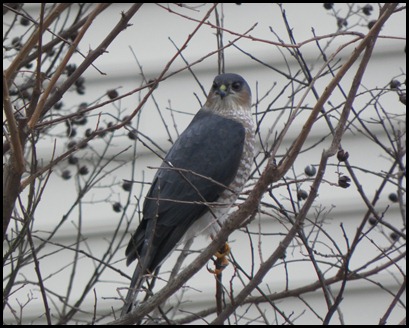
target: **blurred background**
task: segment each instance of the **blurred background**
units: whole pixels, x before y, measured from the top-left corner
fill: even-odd
[[[131,234],[138,225],[143,200],[160,159],[204,103],[213,80],[223,63],[225,72],[238,73],[246,79],[252,91],[254,120],[258,125],[258,142],[253,175],[239,201],[244,200],[259,176],[279,135],[293,110],[301,103],[301,109],[279,149],[276,158],[277,164],[298,135],[317,99],[379,15],[378,4],[238,4],[219,4],[188,42],[187,46],[171,65],[165,76],[135,117],[125,127],[99,136],[58,164],[34,187],[24,189],[17,213],[21,213],[31,193],[37,193],[38,202],[30,224],[54,323],[89,323],[95,310],[100,324],[114,319],[112,311],[121,308],[120,294],[125,295],[129,280],[122,273],[131,276],[135,266],[126,267],[124,253]],[[335,276],[360,226],[365,224],[348,268],[357,275],[343,286],[340,282],[327,286],[332,303],[343,287],[342,301],[330,324],[376,324],[387,314],[387,324],[398,324],[405,317],[405,295],[400,293],[405,280],[406,192],[406,98],[406,13],[405,9],[397,12],[385,23],[360,87],[341,146],[349,154],[349,162],[360,184],[344,188],[339,186],[339,176],[349,175],[344,163],[334,156],[328,164],[324,179],[304,227],[304,232],[325,280]],[[107,103],[87,114],[44,127],[37,136],[35,150],[27,148],[27,154],[34,154],[41,168],[94,131],[122,121],[136,109],[150,89],[140,87],[157,78],[210,10],[212,4],[144,4],[106,50],[41,121],[58,119],[82,109]],[[294,165],[284,178],[266,194],[253,221],[229,237],[233,262],[223,273],[226,302],[243,288],[249,278],[277,247],[309,192],[314,175],[308,171],[318,166],[322,152],[333,141],[325,115],[319,117]],[[322,287],[310,287],[318,281],[317,272],[302,241],[298,237],[287,250],[285,257],[272,268],[259,287],[267,295],[284,294],[271,302],[261,301],[261,291],[252,291],[253,301],[242,305],[226,324],[321,324],[328,310]],[[23,243],[9,255],[10,246],[23,225],[20,219],[10,224],[2,252],[7,255],[3,272],[3,287],[10,290],[3,316],[4,323],[44,324],[44,307],[28,243]],[[203,267],[169,302],[167,316],[176,320],[196,313],[196,319],[185,323],[206,324],[217,315],[212,310],[209,316],[200,311],[215,307],[215,278]],[[132,4],[112,4],[94,19],[69,64],[77,68],[111,31]],[[11,63],[18,39],[23,44],[34,30],[21,22],[23,16],[38,20],[40,4],[28,4],[3,14],[4,70]],[[357,68],[355,64],[331,96],[324,109],[332,124],[336,125]],[[51,31],[57,32],[97,6],[93,4],[73,5],[59,17]],[[180,251],[180,246],[162,267],[153,291],[158,291],[165,283]],[[199,236],[182,266],[189,264],[210,241]],[[314,77],[334,52],[335,57],[323,71],[310,93],[303,99],[308,84],[307,71]],[[36,64],[21,69],[15,83],[27,83]],[[384,225],[369,213],[363,194],[369,199]],[[56,37],[53,33],[45,33],[43,44]],[[53,67],[44,81],[45,88],[54,71]],[[18,271],[13,270],[21,258],[25,260]],[[49,59],[58,58],[56,53],[48,53]],[[225,46],[222,58],[216,51]],[[307,290],[287,294],[304,286]],[[394,162],[398,156],[403,168]],[[110,265],[101,267],[101,261]]]

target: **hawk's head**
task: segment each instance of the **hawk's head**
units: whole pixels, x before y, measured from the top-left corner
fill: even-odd
[[[251,101],[251,92],[247,83],[239,74],[227,73],[216,76],[204,107],[208,109],[222,113],[226,111],[232,111],[243,110],[250,111]]]

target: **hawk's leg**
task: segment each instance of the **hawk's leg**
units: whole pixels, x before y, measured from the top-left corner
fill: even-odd
[[[229,265],[229,261],[228,261],[227,257],[230,253],[230,248],[227,242],[215,253],[215,255],[216,259],[212,261],[214,261],[215,268],[214,270],[208,267],[208,271],[213,274],[218,275]]]

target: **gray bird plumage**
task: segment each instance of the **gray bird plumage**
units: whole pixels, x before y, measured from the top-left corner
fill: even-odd
[[[254,153],[254,130],[250,111],[251,93],[248,85],[242,77],[236,74],[223,74],[216,77],[205,104],[170,149],[156,174],[143,206],[143,218],[131,239],[126,250],[127,266],[138,258],[138,263],[134,273],[121,315],[125,315],[131,310],[136,298],[137,292],[143,282],[143,275],[154,271],[188,232],[193,236],[204,230],[209,234],[217,233],[222,218],[237,198],[248,178]],[[201,222],[195,229],[195,222]]]

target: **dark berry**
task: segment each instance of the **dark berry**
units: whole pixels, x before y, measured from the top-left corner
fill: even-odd
[[[337,154],[337,158],[339,162],[343,162],[347,160],[349,157],[349,153],[345,151],[342,149],[340,149]]]
[[[334,3],[324,3],[323,5],[326,10],[329,10],[333,8]]]
[[[368,23],[368,28],[370,29],[375,25],[376,21],[377,20],[373,20]]]
[[[377,220],[375,217],[370,217],[368,220],[369,224],[373,226],[377,224],[378,221]]]
[[[391,81],[389,85],[390,87],[390,89],[397,89],[401,86],[401,82],[397,80],[396,81],[395,79]]]
[[[112,90],[108,90],[107,92],[107,96],[111,99],[114,99],[118,97],[118,94],[117,90],[113,89]]]
[[[399,95],[399,100],[402,104],[406,105],[406,93],[403,93]]]
[[[344,188],[348,188],[350,185],[350,183],[351,179],[347,176],[343,176],[339,177],[338,183],[340,187]]]
[[[71,178],[71,174],[69,170],[64,170],[62,173],[62,178],[65,180],[69,180]]]
[[[398,197],[396,193],[390,193],[389,195],[389,199],[390,201],[395,203],[398,202]]]
[[[363,13],[368,16],[372,14],[371,13],[373,9],[372,5],[368,4],[366,4],[362,9]]]
[[[131,191],[132,187],[132,182],[130,181],[124,181],[122,185],[123,190],[128,191],[128,192]]]
[[[316,172],[316,168],[314,166],[310,165],[309,165],[305,167],[304,172],[307,176],[311,177],[315,176]]]
[[[70,155],[68,158],[68,163],[72,165],[76,165],[78,162],[78,157],[74,156],[75,155]]]
[[[63,102],[61,101],[59,102],[58,102],[55,104],[54,104],[53,108],[56,110],[60,110],[62,108],[63,104]]]
[[[346,27],[348,24],[347,20],[343,18],[337,18],[337,25],[339,29],[343,27]]]
[[[75,86],[79,87],[83,87],[84,86],[85,78],[81,76],[79,77],[78,78],[75,82],[74,81]]]
[[[396,233],[396,232],[392,232],[390,233],[390,237],[393,241],[397,241],[399,238],[399,234]]]
[[[121,212],[122,207],[120,203],[118,202],[117,202],[113,204],[113,209],[114,211],[119,213],[120,212]]]
[[[29,19],[28,19],[25,17],[21,17],[20,22],[21,25],[24,26],[28,26],[30,23]]]
[[[89,171],[87,167],[88,166],[83,166],[78,170],[80,171],[78,171],[80,175],[85,175],[89,173]]]
[[[137,138],[137,132],[135,131],[129,131],[128,135],[129,139],[134,140],[138,139]]]
[[[303,189],[299,189],[298,193],[297,191],[297,197],[299,201],[304,200],[308,197],[308,193],[304,190]]]
[[[76,147],[77,143],[76,142],[72,140],[73,141],[71,141],[67,144],[67,148],[70,149]]]
[[[93,131],[91,130],[93,129],[90,128],[86,129],[85,134],[85,135],[87,138],[91,136]]]
[[[75,64],[68,64],[65,68],[66,71],[68,76],[70,76],[76,69],[77,68]]]

